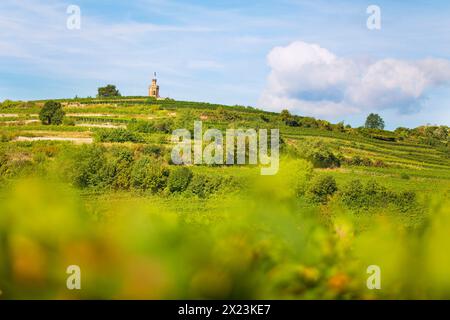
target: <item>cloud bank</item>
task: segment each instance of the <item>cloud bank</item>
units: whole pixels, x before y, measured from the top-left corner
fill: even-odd
[[[371,62],[338,57],[330,51],[315,44],[296,41],[284,47],[276,47],[272,49],[267,58],[271,71],[267,81],[267,85],[260,99],[260,105],[267,109],[274,110],[287,109],[295,113],[316,116],[332,117],[386,109],[392,109],[404,114],[419,112],[430,89],[440,86],[450,84],[450,61],[442,59],[427,59],[412,61],[393,59],[385,59]]]

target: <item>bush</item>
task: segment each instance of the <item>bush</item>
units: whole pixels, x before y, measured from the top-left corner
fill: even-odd
[[[126,129],[119,128],[117,129],[101,129],[96,131],[95,139],[99,142],[117,142],[121,143],[126,142],[143,142],[143,139],[141,137]]]
[[[153,124],[153,127],[156,132],[167,133],[171,133],[173,128],[173,121],[170,119],[162,119]]]
[[[375,167],[381,168],[386,167],[387,167],[386,163],[382,160],[378,159],[376,160],[371,164]]]
[[[262,121],[268,123],[266,122],[270,122],[270,117],[269,119],[266,115],[262,114],[261,113],[260,118]]]
[[[63,120],[63,124],[69,126],[75,126],[75,120],[71,118],[64,118]]]
[[[387,165],[381,160],[380,159],[372,160],[366,157],[362,157],[358,155],[355,156],[351,158],[345,158],[344,161],[345,164],[355,166],[375,167],[386,167]]]
[[[300,125],[295,116],[291,115],[291,113],[287,110],[286,109],[281,111],[280,116],[281,120],[285,123],[285,125],[293,127],[297,127]]]
[[[240,114],[236,112],[228,110],[224,110],[223,108],[218,108],[216,112],[218,121],[219,120],[232,122],[242,120],[242,118]]]
[[[348,206],[360,206],[361,197],[361,193],[363,189],[363,185],[360,180],[352,180],[345,186],[344,187],[341,192],[341,197],[344,203]]]
[[[328,146],[324,144],[322,140],[314,140],[310,141],[306,141],[302,142],[299,146],[299,156],[308,160],[312,163],[315,168],[335,168],[340,167],[341,163],[340,159],[332,152]]]
[[[385,206],[389,200],[388,201],[389,196],[386,189],[378,184],[376,181],[372,180],[365,185],[364,186],[360,180],[353,180],[342,189],[341,196],[343,201],[348,207],[353,208],[362,208],[367,209],[371,207],[378,206]]]
[[[108,183],[104,176],[106,159],[105,152],[106,151],[103,147],[96,145],[82,145],[74,155],[72,160],[73,162],[72,169],[70,173],[70,177],[73,184],[78,187],[83,188],[98,186],[105,182]]]
[[[106,166],[106,171],[107,181],[110,181],[110,186],[115,189],[128,190],[130,187],[130,182],[131,170],[134,159],[133,158],[133,153],[129,149],[123,148],[119,148],[117,149],[113,149],[112,155],[108,162]]]
[[[0,132],[0,142],[8,142],[12,140],[13,140],[14,136],[15,135],[11,132],[7,131],[4,131]]]
[[[70,178],[74,185],[80,188],[84,188],[93,187],[106,189],[111,188],[118,190],[128,190],[132,188],[153,193],[161,191],[166,187],[169,174],[169,171],[160,159],[148,156],[143,156],[136,161],[133,151],[128,148],[120,146],[115,146],[108,151],[105,147],[97,145],[83,146],[76,151],[74,155],[69,154],[71,161],[71,173]]]
[[[326,203],[329,197],[336,193],[338,189],[335,179],[331,176],[318,176],[313,179],[309,188],[308,193],[314,202]]]
[[[197,174],[193,176],[191,183],[190,181],[188,190],[200,198],[206,198],[220,189],[222,181],[219,177],[213,177],[201,174]]]
[[[360,156],[356,155],[358,156],[355,156],[351,158],[346,160],[347,164],[357,166],[361,166],[363,164],[363,160]]]
[[[399,207],[402,212],[409,212],[413,210],[417,203],[416,200],[417,198],[415,193],[410,191],[405,191],[400,193],[396,196],[394,200],[395,204]]]
[[[131,184],[133,188],[139,189],[145,191],[149,190],[152,193],[157,193],[161,191],[166,187],[169,174],[169,170],[159,161],[151,157],[145,156],[135,162],[132,169],[131,174]]]
[[[408,210],[412,208],[416,205],[416,196],[414,192],[405,192],[397,193],[384,187],[374,180],[370,180],[364,186],[360,180],[353,180],[342,189],[340,195],[343,202],[347,207],[357,210],[363,209],[367,210],[371,208],[379,208],[386,207],[389,205],[395,205],[402,211]]]
[[[168,180],[168,188],[171,193],[182,192],[186,190],[192,178],[192,172],[189,168],[185,167],[178,167],[173,170],[170,173]]]
[[[308,158],[316,168],[335,168],[340,167],[341,164],[339,158],[338,158],[329,150],[325,148],[321,148],[315,150],[310,153],[309,154]]]
[[[409,180],[410,178],[410,176],[406,173],[401,173],[400,177],[402,178],[400,179]]]
[[[0,107],[3,109],[13,108],[18,106],[19,103],[17,102],[12,101],[12,100],[7,99],[5,100],[1,103],[0,102]]]
[[[145,145],[143,149],[142,148],[142,153],[146,155],[153,155],[158,157],[162,156],[165,152],[165,148],[159,145],[155,144],[148,144],[150,145]]]
[[[133,120],[128,124],[127,128],[131,131],[139,132],[144,133],[154,133],[156,130],[151,122],[145,121],[139,121]]]
[[[35,165],[37,163],[34,158],[33,155],[27,152],[19,151],[8,151],[0,150],[0,181],[3,185],[4,179],[17,178],[30,176],[32,174],[36,173],[37,169]]]

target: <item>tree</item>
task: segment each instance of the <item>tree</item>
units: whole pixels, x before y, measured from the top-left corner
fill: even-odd
[[[98,88],[98,97],[117,97],[121,96],[121,95],[118,89],[117,90],[115,85],[109,85],[111,84],[107,85],[108,86]]]
[[[281,119],[286,125],[290,126],[295,127],[299,126],[299,124],[295,117],[296,116],[291,115],[291,113],[287,110],[285,109],[281,111],[280,115]]]
[[[384,120],[377,114],[375,114],[371,113],[367,118],[365,123],[365,127],[367,128],[374,129],[384,129],[385,125]]]
[[[48,125],[53,124],[58,125],[62,124],[65,113],[62,109],[62,107],[61,103],[53,101],[47,101],[44,105],[39,114],[40,119],[44,125]]]
[[[342,132],[346,131],[345,130],[345,128],[344,121],[340,121],[342,122],[337,123],[335,127],[337,131]]]
[[[286,109],[283,109],[280,114],[282,121],[284,121],[289,120],[292,116],[290,112]]]
[[[4,108],[11,108],[16,106],[18,104],[16,103],[15,102],[8,99],[7,99],[2,102],[4,103],[0,103],[1,107]]]

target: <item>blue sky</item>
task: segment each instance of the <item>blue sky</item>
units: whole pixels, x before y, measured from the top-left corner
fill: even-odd
[[[288,108],[295,113],[314,116],[336,122],[342,120],[353,125],[361,125],[369,112],[379,112],[389,128],[404,126],[412,127],[427,123],[450,125],[450,72],[447,67],[450,56],[450,3],[446,1],[352,1],[291,0],[271,1],[257,0],[239,1],[235,0],[203,1],[140,0],[133,1],[105,0],[58,1],[54,0],[2,0],[0,4],[0,99],[37,99],[96,95],[96,87],[109,83],[116,84],[123,95],[145,95],[153,73],[157,71],[162,94],[176,99],[256,106],[271,110]],[[81,30],[66,29],[67,7],[71,4],[81,7]],[[366,8],[373,3],[381,8],[381,30],[368,30]],[[332,97],[346,97],[336,102]],[[289,63],[279,57],[289,57]]]

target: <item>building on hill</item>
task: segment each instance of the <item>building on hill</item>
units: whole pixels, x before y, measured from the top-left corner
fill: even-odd
[[[149,96],[158,99],[159,97],[159,85],[157,85],[157,82],[156,73],[155,71],[151,86],[149,88]]]

